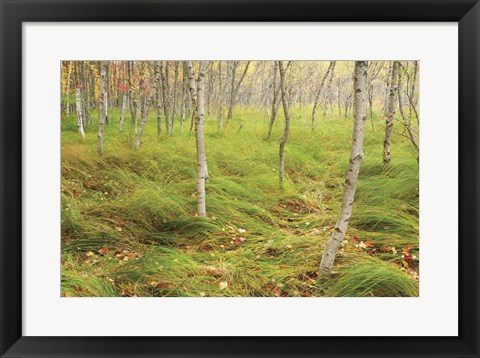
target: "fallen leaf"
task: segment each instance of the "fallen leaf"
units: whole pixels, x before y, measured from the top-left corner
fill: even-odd
[[[102,247],[104,248],[99,249],[98,252],[99,254],[104,255],[108,253],[109,252],[108,248]]]
[[[78,292],[82,292],[84,290],[79,286],[75,287],[74,290]]]
[[[87,252],[85,255],[88,257],[90,257],[94,255],[95,254],[91,251]]]
[[[364,243],[365,246],[368,247],[373,247],[375,246],[373,241],[369,239],[367,239]]]
[[[351,236],[349,240],[350,243],[354,244],[358,244],[360,243],[360,239],[359,238],[355,236]]]
[[[228,283],[224,281],[223,281],[218,284],[218,285],[220,289],[221,290],[222,290],[228,287]]]
[[[408,264],[410,264],[413,260],[413,259],[412,255],[408,254],[404,254],[403,256],[402,254],[402,259]]]

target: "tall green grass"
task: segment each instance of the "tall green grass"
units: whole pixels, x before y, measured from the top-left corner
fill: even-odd
[[[185,123],[183,134],[177,126],[169,139],[164,132],[157,136],[154,114],[150,115],[139,150],[133,150],[133,126],[127,114],[124,132],[118,132],[119,111],[115,108],[110,111],[110,121],[105,130],[104,156],[99,158],[96,152],[96,125],[85,127],[86,137],[83,141],[76,132],[75,116],[62,118],[62,293],[66,296],[409,296],[418,295],[418,284],[409,272],[418,266],[418,166],[409,143],[400,135],[393,135],[392,164],[387,167],[382,166],[383,119],[374,116],[375,131],[366,124],[364,156],[352,219],[346,239],[353,235],[364,241],[374,242],[366,249],[348,243],[340,254],[334,271],[339,273],[328,280],[317,280],[316,273],[324,245],[330,234],[341,202],[343,181],[348,161],[352,127],[352,120],[334,117],[318,118],[314,133],[310,128],[308,109],[294,108],[290,136],[286,148],[286,181],[282,191],[278,185],[278,142],[283,130],[283,116],[279,113],[270,142],[265,140],[269,115],[255,108],[236,108],[234,117],[220,133],[215,118],[206,118],[206,147],[210,180],[207,184],[207,219],[196,218],[196,190],[195,137],[189,131],[189,123]],[[416,257],[408,268],[402,267],[402,250],[406,246]]]

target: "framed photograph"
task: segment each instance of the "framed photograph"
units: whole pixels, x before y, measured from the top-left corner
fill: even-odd
[[[479,250],[478,241],[480,4],[476,1],[231,1],[0,1],[2,12],[1,44],[1,300],[0,351],[2,357],[99,356],[245,356],[413,356],[479,357]]]

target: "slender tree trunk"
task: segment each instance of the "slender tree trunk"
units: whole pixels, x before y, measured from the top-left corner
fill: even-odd
[[[178,66],[179,62],[177,61],[175,61],[175,68],[173,92],[173,103],[171,121],[171,131],[173,134],[174,130],[174,123],[176,115],[177,97],[177,92],[178,72]]]
[[[277,72],[278,68],[277,63],[278,62],[274,61],[273,68],[273,83],[272,81],[273,95],[271,113],[269,124],[267,137],[267,141],[269,141],[270,140],[273,127],[276,117],[278,107],[277,104],[277,99],[278,95],[277,88]]]
[[[229,61],[229,65],[230,79],[231,83],[230,88],[229,107],[227,117],[227,122],[231,119],[233,115],[234,97],[235,87],[236,67],[238,66],[238,62],[234,61]]]
[[[316,112],[319,102],[319,100],[321,97],[325,82],[330,73],[333,69],[336,63],[336,61],[330,61],[329,67],[328,68],[321,81],[319,89],[316,94],[313,107],[312,113],[311,124],[311,128],[313,132],[315,125]]]
[[[383,112],[386,116],[388,104],[389,101],[390,89],[392,75],[393,65],[393,63],[395,62],[391,61],[388,68],[385,87],[384,103]]]
[[[67,80],[66,85],[66,91],[65,91],[67,98],[66,115],[69,116],[70,114],[70,104],[68,96],[69,96],[70,92],[70,87],[71,75],[73,66],[72,61],[69,61],[68,68]]]
[[[285,82],[285,70],[282,61],[278,61],[278,65],[280,74],[280,81],[281,97],[285,118],[285,126],[283,135],[280,142],[279,151],[279,176],[280,188],[283,188],[284,175],[285,169],[285,146],[287,142],[289,133],[290,119]]]
[[[322,258],[319,271],[321,275],[330,275],[334,262],[337,251],[346,234],[349,222],[351,217],[357,182],[363,155],[363,146],[364,124],[366,117],[366,93],[367,61],[356,61],[354,73],[354,123],[353,134],[350,158],[343,191],[343,199],[342,204],[336,225],[332,234],[326,245]]]
[[[207,178],[207,167],[204,140],[204,115],[205,99],[204,95],[205,83],[205,73],[207,62],[205,61],[200,61],[198,78],[196,82],[192,62],[187,60],[187,65],[189,74],[190,90],[193,105],[196,109],[195,127],[196,135],[197,159],[197,213],[199,217],[206,217],[206,202],[205,185]]]
[[[223,94],[222,73],[222,67],[221,65],[222,61],[219,61],[218,67],[219,83],[219,91],[217,107],[219,112],[219,116],[218,129],[221,130],[223,129],[223,121],[224,117],[223,108]]]
[[[128,64],[128,84],[129,82],[128,91],[128,97],[130,110],[132,118],[132,124],[136,125],[137,121],[138,107],[134,91],[134,67],[135,65],[133,61],[129,61]]]
[[[161,67],[160,69],[162,80],[163,105],[164,109],[165,121],[166,126],[167,136],[170,137],[171,128],[170,123],[170,111],[169,104],[170,106],[169,75],[169,70],[168,61],[166,61],[165,70],[164,72]],[[160,65],[162,66],[162,63],[160,61]]]
[[[82,138],[85,138],[84,130],[83,125],[83,120],[82,105],[81,92],[80,88],[76,88],[76,101],[77,121],[77,125],[78,131]]]
[[[155,103],[156,103],[157,126],[157,135],[160,135],[162,130],[162,87],[161,72],[162,70],[161,61],[156,61],[155,66],[155,92],[156,99]]]
[[[237,65],[238,67],[239,62],[232,61],[231,76],[231,81],[230,100],[228,113],[227,118],[227,123],[233,116],[233,110],[240,86],[244,79],[248,70],[251,61],[247,61],[247,63],[240,79],[236,85],[235,83],[236,71]]]
[[[398,61],[394,61],[392,67],[391,77],[389,89],[389,96],[387,106],[386,122],[385,135],[383,146],[383,160],[384,164],[390,163],[391,159],[391,147],[390,149],[392,131],[393,129],[393,124],[395,113],[395,109],[396,97],[398,90]]]
[[[327,83],[327,85],[324,92],[325,94],[323,103],[324,107],[323,116],[326,117],[328,104],[329,104],[331,108],[331,112],[333,113],[332,99],[330,91],[331,91],[332,84],[334,76],[334,71],[336,63],[336,61],[334,61],[335,63],[330,72],[329,79]]]
[[[411,142],[414,146],[417,152],[418,152],[418,143],[416,137],[416,135],[411,125],[411,117],[406,115],[404,109],[403,101],[402,86],[402,71],[399,71],[398,78],[398,93],[397,93],[399,109],[403,122],[405,128],[408,134],[408,136]]]
[[[126,106],[128,99],[127,95],[125,94],[123,94],[122,104],[120,121],[119,124],[119,131],[122,132],[123,132],[123,127],[124,123]]]
[[[418,116],[415,108],[416,104],[415,97],[416,81],[418,69],[418,61],[414,61],[413,64],[413,70],[411,86],[410,90],[408,94],[409,104],[410,102],[409,111],[409,115],[410,121],[413,117],[413,113],[414,111],[416,116],[418,121]]]
[[[100,65],[101,69],[100,70],[100,78],[99,103],[99,109],[98,132],[98,137],[97,148],[99,156],[103,155],[103,135],[106,118],[105,105],[106,84],[107,68],[106,62],[102,61]]]
[[[182,83],[182,96],[181,101],[182,99],[181,111],[180,132],[181,134],[183,131],[183,125],[185,121],[186,115],[187,96],[188,78],[188,73],[187,68],[185,64],[185,62],[183,62],[183,67],[182,65],[183,70]]]
[[[141,88],[141,122],[139,127],[135,129],[134,144],[134,148],[137,149],[139,148],[141,141],[141,137],[143,133],[145,126],[147,122],[149,109],[150,105],[150,100],[146,92],[146,83],[143,82],[140,84]]]

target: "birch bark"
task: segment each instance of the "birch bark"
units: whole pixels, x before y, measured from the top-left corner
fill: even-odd
[[[313,107],[312,113],[311,124],[311,128],[313,132],[315,125],[316,112],[323,90],[327,78],[334,67],[336,62],[331,60],[328,68],[321,81],[320,86],[316,94]]]
[[[189,87],[191,95],[193,107],[196,107],[195,126],[196,137],[197,159],[197,213],[199,217],[206,217],[206,202],[205,185],[207,178],[207,167],[205,147],[204,136],[204,117],[205,97],[204,93],[205,87],[205,72],[207,65],[207,61],[200,61],[199,66],[199,72],[197,80],[195,80],[195,74],[193,69],[193,65],[191,61],[187,61],[187,65],[189,76]]]
[[[101,61],[100,79],[99,102],[99,111],[98,130],[98,134],[97,149],[99,156],[103,155],[103,135],[106,117],[105,108],[106,81],[107,71],[107,66],[105,61]]]
[[[391,77],[390,81],[389,90],[389,95],[387,105],[386,122],[385,135],[383,145],[383,160],[384,164],[390,163],[391,159],[391,139],[393,127],[393,123],[395,114],[395,110],[396,98],[398,90],[398,70],[399,62],[395,60],[392,65]]]
[[[164,72],[162,68],[163,66],[160,61],[160,70],[162,82],[162,92],[163,96],[162,98],[164,110],[166,129],[168,138],[170,135],[171,130],[170,117],[170,109],[169,107],[170,103],[169,78],[169,70],[168,61],[166,61],[165,70]]]
[[[146,83],[142,80],[141,85],[140,83],[141,91],[141,121],[140,126],[136,129],[134,139],[134,149],[138,149],[140,145],[141,139],[145,126],[147,122],[149,109],[150,105],[150,100],[148,95],[147,97],[146,88]]]
[[[76,102],[77,120],[77,124],[78,132],[84,140],[85,137],[83,125],[83,118],[82,99],[81,92],[80,88],[76,88]]]
[[[280,188],[283,188],[284,175],[285,169],[285,147],[289,136],[290,118],[288,106],[286,86],[285,85],[285,70],[282,61],[278,61],[278,66],[280,74],[280,81],[281,97],[285,118],[285,126],[283,135],[280,142],[279,151],[279,176]]]
[[[343,190],[343,200],[338,219],[333,232],[325,247],[322,258],[319,271],[321,275],[330,275],[334,262],[337,251],[345,236],[352,213],[352,209],[355,196],[356,187],[363,155],[363,147],[364,125],[366,118],[366,93],[367,61],[356,61],[354,73],[354,125],[350,158]]]
[[[124,123],[126,106],[128,99],[127,95],[125,93],[123,96],[122,102],[121,115],[119,125],[119,131],[122,132],[123,132],[123,127]]]

